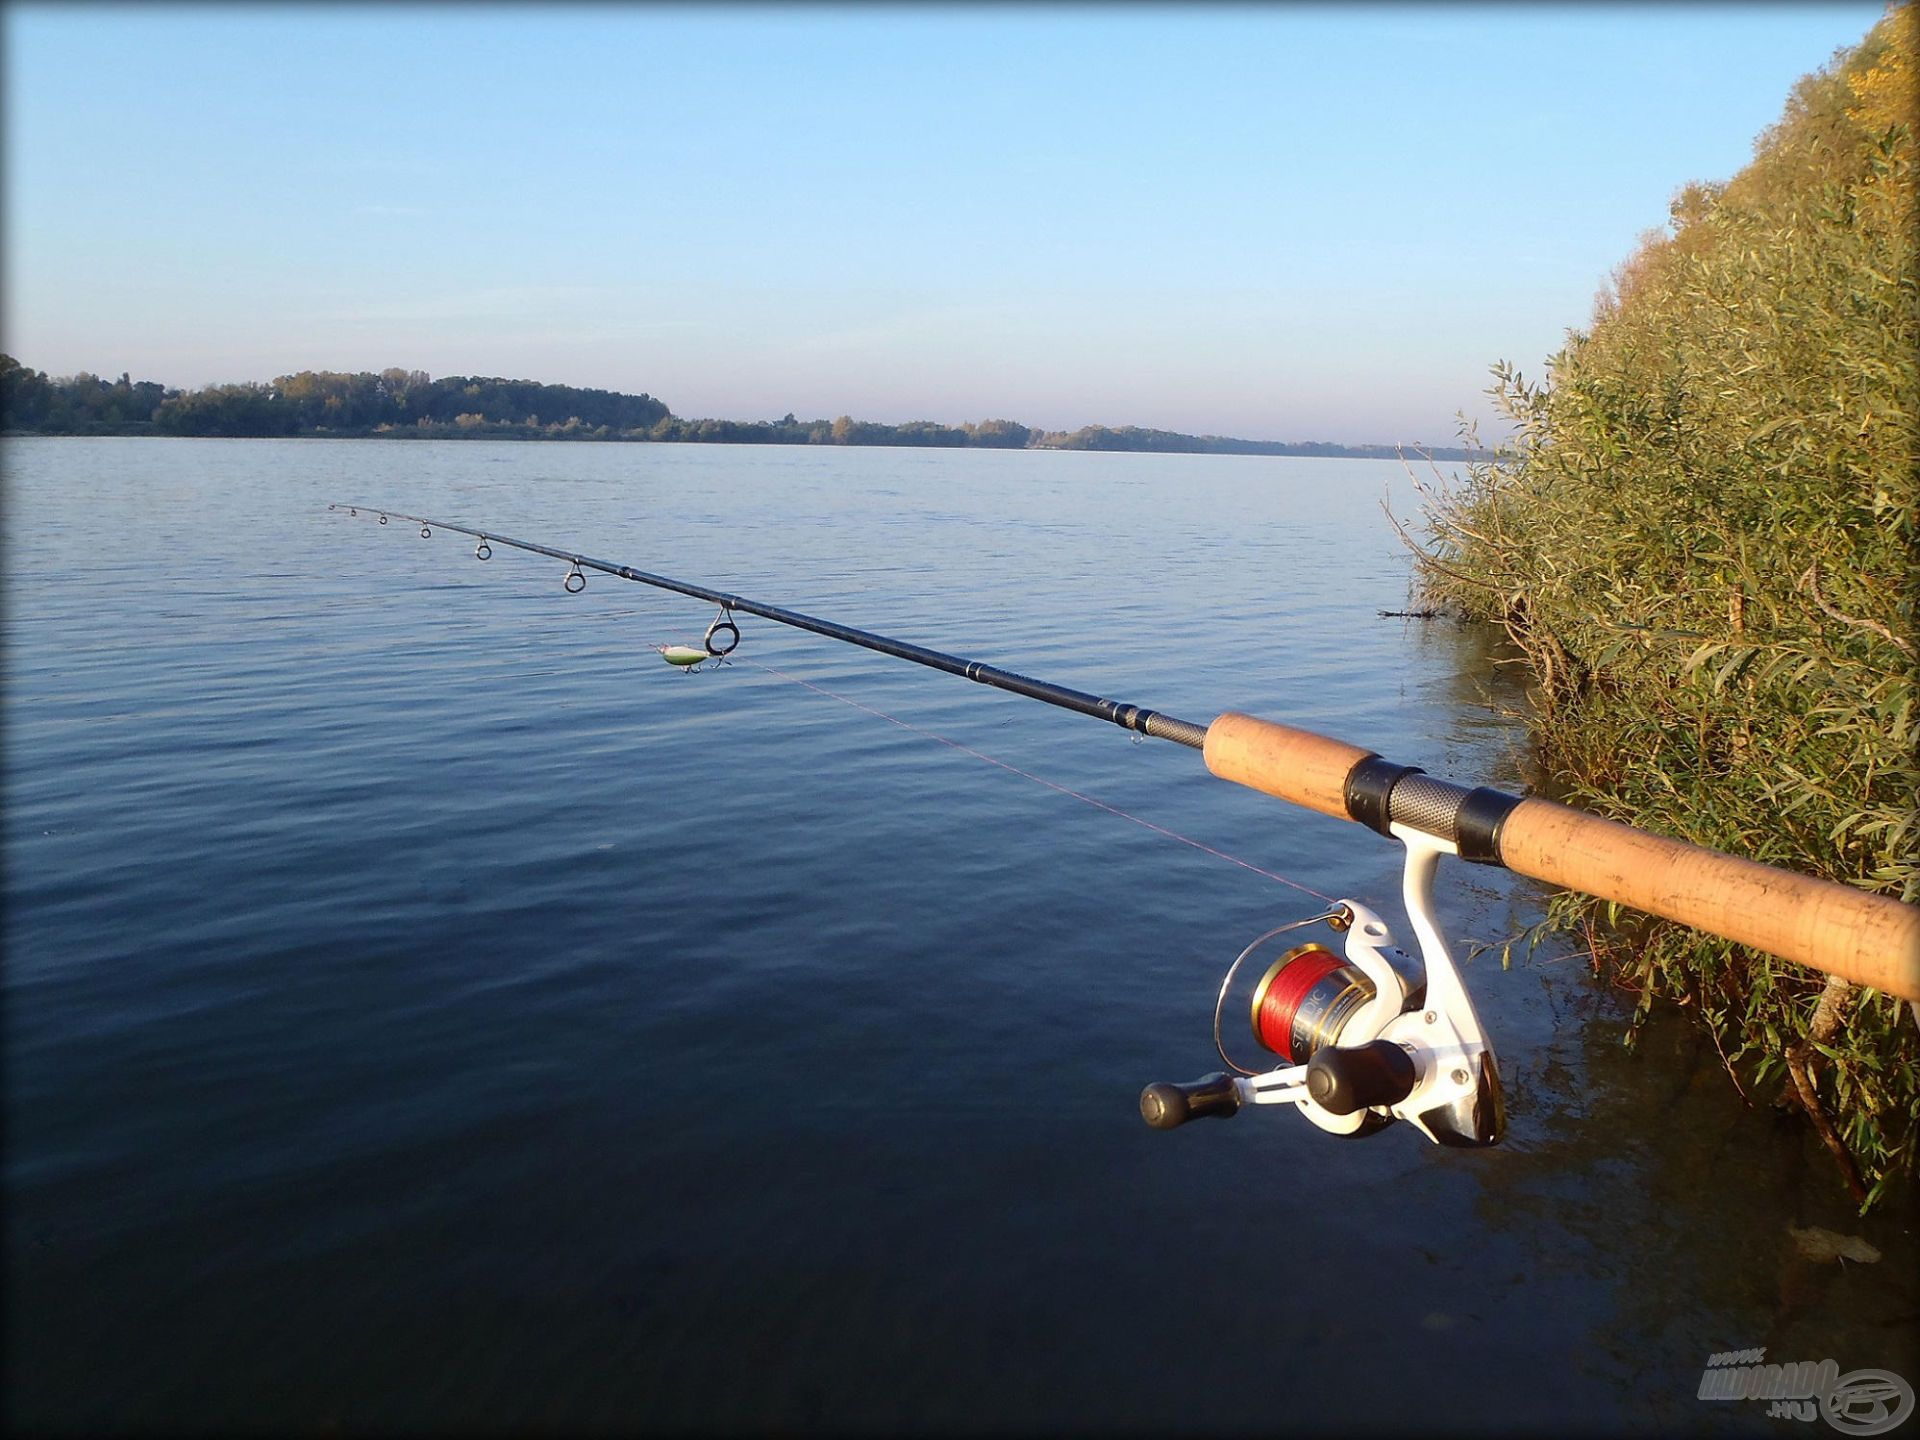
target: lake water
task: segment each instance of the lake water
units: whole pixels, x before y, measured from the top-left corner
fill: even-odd
[[[1913,1216],[1897,1205],[1860,1222],[1802,1127],[1741,1106],[1707,1042],[1662,1019],[1626,1054],[1626,1011],[1571,959],[1465,965],[1507,1077],[1511,1135],[1493,1152],[1438,1151],[1404,1126],[1355,1144],[1273,1109],[1163,1135],[1137,1118],[1140,1086],[1215,1070],[1208,1021],[1220,973],[1256,933],[1317,908],[1311,898],[747,665],[683,677],[645,647],[701,636],[708,606],[602,576],[568,596],[560,563],[326,510],[356,500],[472,524],[719,586],[1202,722],[1233,708],[1320,729],[1463,782],[1522,784],[1515,704],[1484,635],[1376,615],[1406,606],[1409,568],[1380,506],[1415,507],[1401,468],[1376,462],[1054,453],[463,443],[9,440],[6,445],[5,1049],[7,1418],[32,1428],[1022,1431],[1787,1430],[1759,1404],[1694,1398],[1707,1354],[1736,1347],[1916,1375]],[[748,617],[741,653],[1397,921],[1397,849],[1372,833],[1212,780],[1194,752]],[[1446,866],[1440,900],[1458,954],[1536,919],[1539,893],[1498,871]],[[1797,1254],[1789,1225],[1865,1236],[1881,1263],[1816,1263]]]

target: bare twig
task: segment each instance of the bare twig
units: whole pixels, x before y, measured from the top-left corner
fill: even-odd
[[[1703,1015],[1703,1021],[1719,1055],[1722,1064],[1744,1104],[1752,1109],[1752,1102],[1727,1056],[1718,1036],[1718,1026],[1712,1023],[1710,1019]]]
[[[1858,629],[1862,629],[1878,635],[1910,657],[1914,655],[1914,647],[1881,622],[1848,616],[1833,606],[1819,591],[1819,564],[1816,560],[1800,578],[1800,583],[1821,611],[1834,620]]]
[[[1411,537],[1393,513],[1384,498],[1380,503],[1383,512],[1402,541],[1416,556],[1420,564],[1428,565],[1462,582],[1498,592],[1500,587],[1484,580],[1457,571],[1437,560]]]
[[[1865,1204],[1867,1189],[1854,1159],[1835,1129],[1818,1095],[1811,1069],[1811,1060],[1816,1043],[1826,1043],[1839,1030],[1853,987],[1838,975],[1829,976],[1808,1028],[1806,1037],[1786,1051],[1785,1058],[1797,1097],[1824,1143],[1835,1159],[1850,1193],[1857,1203]]]

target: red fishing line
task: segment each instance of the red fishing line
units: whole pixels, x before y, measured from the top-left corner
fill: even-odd
[[[1291,1064],[1303,1063],[1311,1056],[1294,1054],[1294,1028],[1300,1005],[1319,983],[1345,966],[1345,961],[1335,953],[1317,945],[1304,945],[1288,952],[1270,968],[1254,992],[1253,1025],[1256,1041]]]

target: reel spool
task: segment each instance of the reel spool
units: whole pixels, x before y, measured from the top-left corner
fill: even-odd
[[[1306,1064],[1320,1047],[1337,1044],[1349,1023],[1378,994],[1374,983],[1358,968],[1322,945],[1310,942],[1290,948],[1268,968],[1254,988],[1250,1010],[1252,1029],[1256,1042],[1289,1064]]]
[[[1365,1043],[1376,1036],[1392,1016],[1424,1002],[1426,991],[1424,967],[1419,958],[1395,948],[1366,944],[1371,964],[1365,967],[1323,940],[1300,941],[1300,930],[1322,923],[1337,936],[1349,930],[1355,912],[1347,908],[1274,928],[1250,943],[1229,967],[1216,1000],[1213,1035],[1222,1061],[1243,1076],[1255,1074],[1228,1055],[1221,1037],[1223,1014],[1237,975],[1276,954],[1252,988],[1247,1012],[1254,1042],[1289,1066],[1307,1065],[1316,1052],[1330,1045]],[[1369,1008],[1382,991],[1370,971],[1384,968],[1390,981],[1387,1004]],[[1373,938],[1364,932],[1348,942],[1350,949]]]
[[[1292,947],[1269,967],[1254,989],[1250,1010],[1252,1029],[1257,1043],[1290,1063],[1305,1063],[1320,1045],[1334,1043],[1351,1014],[1373,996],[1374,988],[1356,968],[1346,964],[1337,954],[1314,943]]]

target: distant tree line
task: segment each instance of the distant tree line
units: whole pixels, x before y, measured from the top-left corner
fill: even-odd
[[[670,415],[666,405],[652,397],[518,380],[456,376],[434,379],[419,370],[388,369],[377,374],[304,371],[265,383],[226,384],[186,391],[123,377],[111,384],[85,372],[56,380],[0,355],[0,416],[7,431],[64,434],[158,434],[225,437],[508,434],[528,437],[650,439],[653,425]]]
[[[857,420],[845,415],[831,421],[825,419],[801,420],[790,413],[779,421],[747,422],[712,419],[689,420],[670,415],[655,423],[647,438],[658,441],[688,441],[693,442],[1027,448],[1034,432],[1017,422],[999,419],[955,426],[922,420],[893,425]]]
[[[1035,432],[1030,444],[1037,448],[1108,451],[1341,457],[1346,458],[1397,458],[1405,449],[1445,460],[1474,459],[1479,452],[1454,447],[1402,446],[1380,444],[1349,446],[1323,442],[1283,442],[1250,440],[1208,435],[1201,436],[1137,427],[1088,426],[1072,432]]]
[[[748,421],[679,418],[653,396],[495,378],[450,376],[434,379],[424,372],[392,368],[379,372],[304,371],[262,383],[213,385],[189,391],[123,376],[111,383],[85,372],[55,379],[0,354],[0,428],[9,433],[231,437],[343,437],[619,440],[657,442],[1026,448],[1392,458],[1399,447],[1253,441],[1129,427],[1088,426],[1073,432],[1035,430],[1012,420],[994,419],[955,426],[923,419],[892,425],[841,416],[835,419]],[[1469,451],[1417,447],[1441,459],[1467,459]]]
[[[51,380],[42,373],[23,367],[10,356],[0,355],[0,417],[4,430],[64,434],[136,433],[153,430],[153,414],[168,396],[179,393],[154,382],[132,382],[126,373],[112,383],[85,372],[60,380]]]

